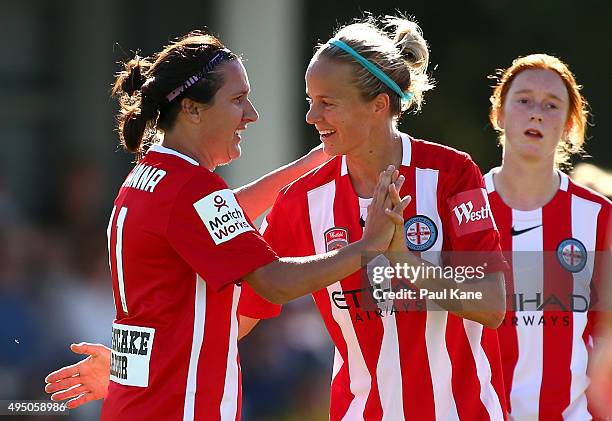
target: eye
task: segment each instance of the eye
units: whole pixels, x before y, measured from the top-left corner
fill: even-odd
[[[558,109],[558,106],[556,104],[552,103],[549,103],[545,105],[547,108],[551,109],[555,110],[553,109]]]
[[[525,104],[529,103],[529,100],[526,98],[519,98],[517,101],[517,103],[521,104]]]
[[[241,104],[246,99],[246,95],[240,95],[240,96],[233,98],[233,102],[237,104]]]

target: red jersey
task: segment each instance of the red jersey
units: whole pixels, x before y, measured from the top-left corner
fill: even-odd
[[[126,178],[115,201],[108,228],[109,252],[115,302],[117,312],[112,331],[111,381],[102,411],[103,420],[191,420],[196,419],[237,421],[240,417],[240,368],[237,347],[237,309],[241,288],[238,282],[242,276],[278,258],[255,229],[222,179],[190,158],[174,151],[155,144]]]
[[[475,322],[457,317],[445,311],[405,311],[396,304],[385,310],[366,309],[363,304],[368,290],[362,286],[361,272],[356,273],[314,293],[313,297],[335,346],[335,354],[331,385],[330,420],[469,420],[504,419],[506,408],[504,397],[497,333]],[[406,238],[409,248],[436,264],[441,250],[495,251],[498,259],[489,266],[490,271],[504,270],[505,266],[499,247],[499,237],[489,213],[482,214],[480,220],[472,219],[473,213],[462,213],[462,207],[489,209],[480,171],[467,154],[439,145],[403,136],[403,156],[400,171],[406,178],[400,195],[410,194],[413,199],[404,213]],[[354,191],[348,173],[345,157],[337,157],[297,180],[282,191],[262,227],[266,239],[281,256],[303,256],[322,253],[359,240],[363,233],[362,225],[369,200],[360,199]],[[250,288],[244,288],[239,313],[249,317],[264,318],[276,315],[281,309],[260,298]]]
[[[606,198],[573,182],[568,176],[560,172],[560,188],[551,201],[541,208],[530,211],[521,211],[508,207],[495,190],[493,176],[494,170],[484,176],[489,199],[500,233],[502,248],[512,255],[511,269],[506,272],[507,312],[504,322],[498,330],[509,410],[514,420],[549,420],[554,419],[577,420],[592,419],[585,392],[589,383],[587,375],[588,354],[592,347],[593,324],[595,313],[589,309],[596,298],[593,274],[598,256],[593,252],[604,250],[605,234],[609,223],[611,204]]]

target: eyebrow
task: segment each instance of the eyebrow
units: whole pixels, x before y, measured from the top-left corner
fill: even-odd
[[[335,99],[335,97],[327,95],[317,95],[316,98],[323,99]],[[307,90],[305,93],[308,97],[311,97]]]
[[[530,89],[524,89],[522,90],[521,90],[514,92],[514,95],[521,94],[531,93],[534,91]],[[550,93],[547,93],[546,96],[557,100],[562,102],[564,100],[555,95]]]
[[[245,89],[231,94],[231,96],[238,96],[247,95],[250,91],[251,90]]]

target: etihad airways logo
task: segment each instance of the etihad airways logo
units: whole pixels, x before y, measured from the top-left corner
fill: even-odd
[[[232,191],[228,189],[216,191],[201,199],[193,205],[216,245],[223,243],[232,239],[242,233],[254,230],[246,218]]]
[[[448,200],[448,204],[455,217],[451,219],[456,235],[460,236],[479,231],[495,228],[491,211],[485,190],[481,188],[471,189],[457,194]]]

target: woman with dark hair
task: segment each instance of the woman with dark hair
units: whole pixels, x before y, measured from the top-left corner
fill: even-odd
[[[259,117],[249,99],[250,85],[241,60],[211,35],[194,32],[169,45],[150,60],[134,58],[118,76],[112,92],[120,98],[119,133],[122,146],[137,155],[138,162],[121,187],[115,200],[107,232],[116,315],[113,323],[110,362],[110,382],[102,411],[102,419],[180,419],[235,420],[240,418],[240,367],[237,347],[238,327],[237,308],[242,285],[250,284],[256,292],[272,302],[283,303],[326,286],[360,268],[365,251],[385,252],[393,233],[393,226],[387,215],[390,204],[387,192],[392,179],[400,187],[402,180],[390,165],[380,174],[363,239],[349,247],[319,256],[296,258],[279,258],[253,226],[248,215],[257,205],[244,208],[214,169],[240,157],[241,132]],[[400,213],[408,200],[394,209]]]

